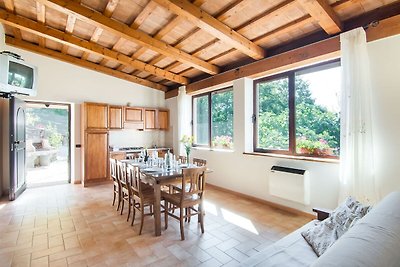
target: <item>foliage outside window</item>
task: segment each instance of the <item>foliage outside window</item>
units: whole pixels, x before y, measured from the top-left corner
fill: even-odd
[[[254,150],[258,152],[279,153],[283,154],[325,157],[338,157],[340,153],[339,149],[340,143],[340,112],[339,107],[340,79],[340,61],[332,61],[325,63],[284,73],[271,77],[261,79],[254,82],[255,88],[255,99]]]
[[[194,141],[195,146],[205,146],[224,149],[233,149],[233,91],[231,87],[196,96],[193,97],[193,131],[195,140]]]

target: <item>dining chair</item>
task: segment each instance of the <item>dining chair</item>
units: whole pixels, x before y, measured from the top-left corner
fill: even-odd
[[[127,165],[127,174],[128,178],[131,182],[129,187],[131,199],[130,204],[128,208],[133,210],[133,215],[131,225],[132,227],[135,219],[136,211],[140,212],[141,216],[141,222],[140,226],[139,235],[141,235],[144,223],[144,216],[153,216],[153,207],[155,200],[154,192],[153,188],[143,183],[142,180],[146,177],[142,177],[138,166]],[[145,214],[145,208],[149,206],[149,212]]]
[[[178,156],[178,161],[179,159],[181,163],[186,163],[187,161],[187,157],[185,156]]]
[[[193,158],[193,164],[197,166],[206,166],[207,162],[206,160],[197,158]]]
[[[117,161],[117,178],[120,185],[120,192],[122,207],[121,205],[121,210],[120,214],[122,215],[123,213],[125,201],[129,206],[130,201],[129,190],[128,188],[129,182],[127,179],[126,170],[126,164],[118,160]],[[128,211],[128,216],[127,221],[129,220],[130,214],[130,208]]]
[[[109,159],[110,163],[110,177],[112,178],[113,182],[113,204],[112,202],[113,207],[117,198],[118,202],[117,210],[119,210],[121,201],[120,186],[117,176],[117,166],[116,159],[111,158]]]
[[[165,214],[165,230],[168,226],[168,217],[172,217],[180,221],[180,226],[181,240],[185,240],[183,224],[185,219],[198,214],[198,221],[200,224],[202,233],[204,233],[204,217],[203,198],[205,187],[205,176],[206,166],[201,167],[182,169],[182,176],[183,174],[181,185],[182,190],[173,192],[173,193],[162,192],[162,196],[164,200],[165,208],[164,212]],[[169,212],[176,207],[180,212],[179,217],[172,212]],[[169,207],[169,203],[173,204],[174,208]]]

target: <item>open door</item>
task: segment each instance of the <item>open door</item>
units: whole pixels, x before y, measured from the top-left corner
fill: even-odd
[[[25,111],[25,102],[15,97],[11,97],[10,102],[10,183],[9,200],[15,200],[26,188],[26,156],[25,152],[26,148],[25,125],[26,118]]]

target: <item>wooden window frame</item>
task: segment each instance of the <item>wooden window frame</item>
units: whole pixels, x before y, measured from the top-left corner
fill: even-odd
[[[196,98],[207,96],[208,102],[208,138],[209,136],[208,144],[199,144],[193,143],[193,147],[197,147],[212,148],[212,119],[211,121],[212,115],[212,95],[218,93],[220,93],[226,91],[232,91],[233,93],[233,85],[226,87],[218,89],[204,93],[192,96],[192,118],[191,122],[192,128],[192,135],[195,136],[195,132],[194,117],[195,115],[194,102]]]
[[[335,59],[324,62],[288,71],[274,75],[261,78],[253,81],[253,150],[254,152],[286,155],[303,157],[326,158],[335,159],[339,159],[339,156],[325,155],[311,155],[301,154],[296,152],[296,109],[295,96],[296,92],[295,81],[296,73],[301,72],[308,69],[316,69],[316,72],[319,68],[323,69],[324,66],[332,64],[338,64],[340,67],[340,59]],[[288,150],[268,149],[258,147],[258,107],[259,109],[258,100],[258,94],[257,85],[260,83],[281,79],[287,77],[288,79],[288,87],[289,93],[288,97],[289,115],[289,145]]]

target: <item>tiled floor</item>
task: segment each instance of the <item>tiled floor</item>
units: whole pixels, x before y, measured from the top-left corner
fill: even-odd
[[[186,241],[180,241],[178,222],[170,217],[169,229],[163,231],[161,237],[154,237],[153,217],[146,217],[142,236],[138,235],[139,221],[138,217],[133,228],[126,221],[126,212],[121,217],[111,205],[111,184],[85,188],[80,185],[66,185],[29,189],[15,202],[0,201],[0,266],[222,266],[234,266],[310,220],[309,218],[291,214],[223,192],[208,188],[206,199],[205,234],[201,235],[196,219],[185,225]]]

